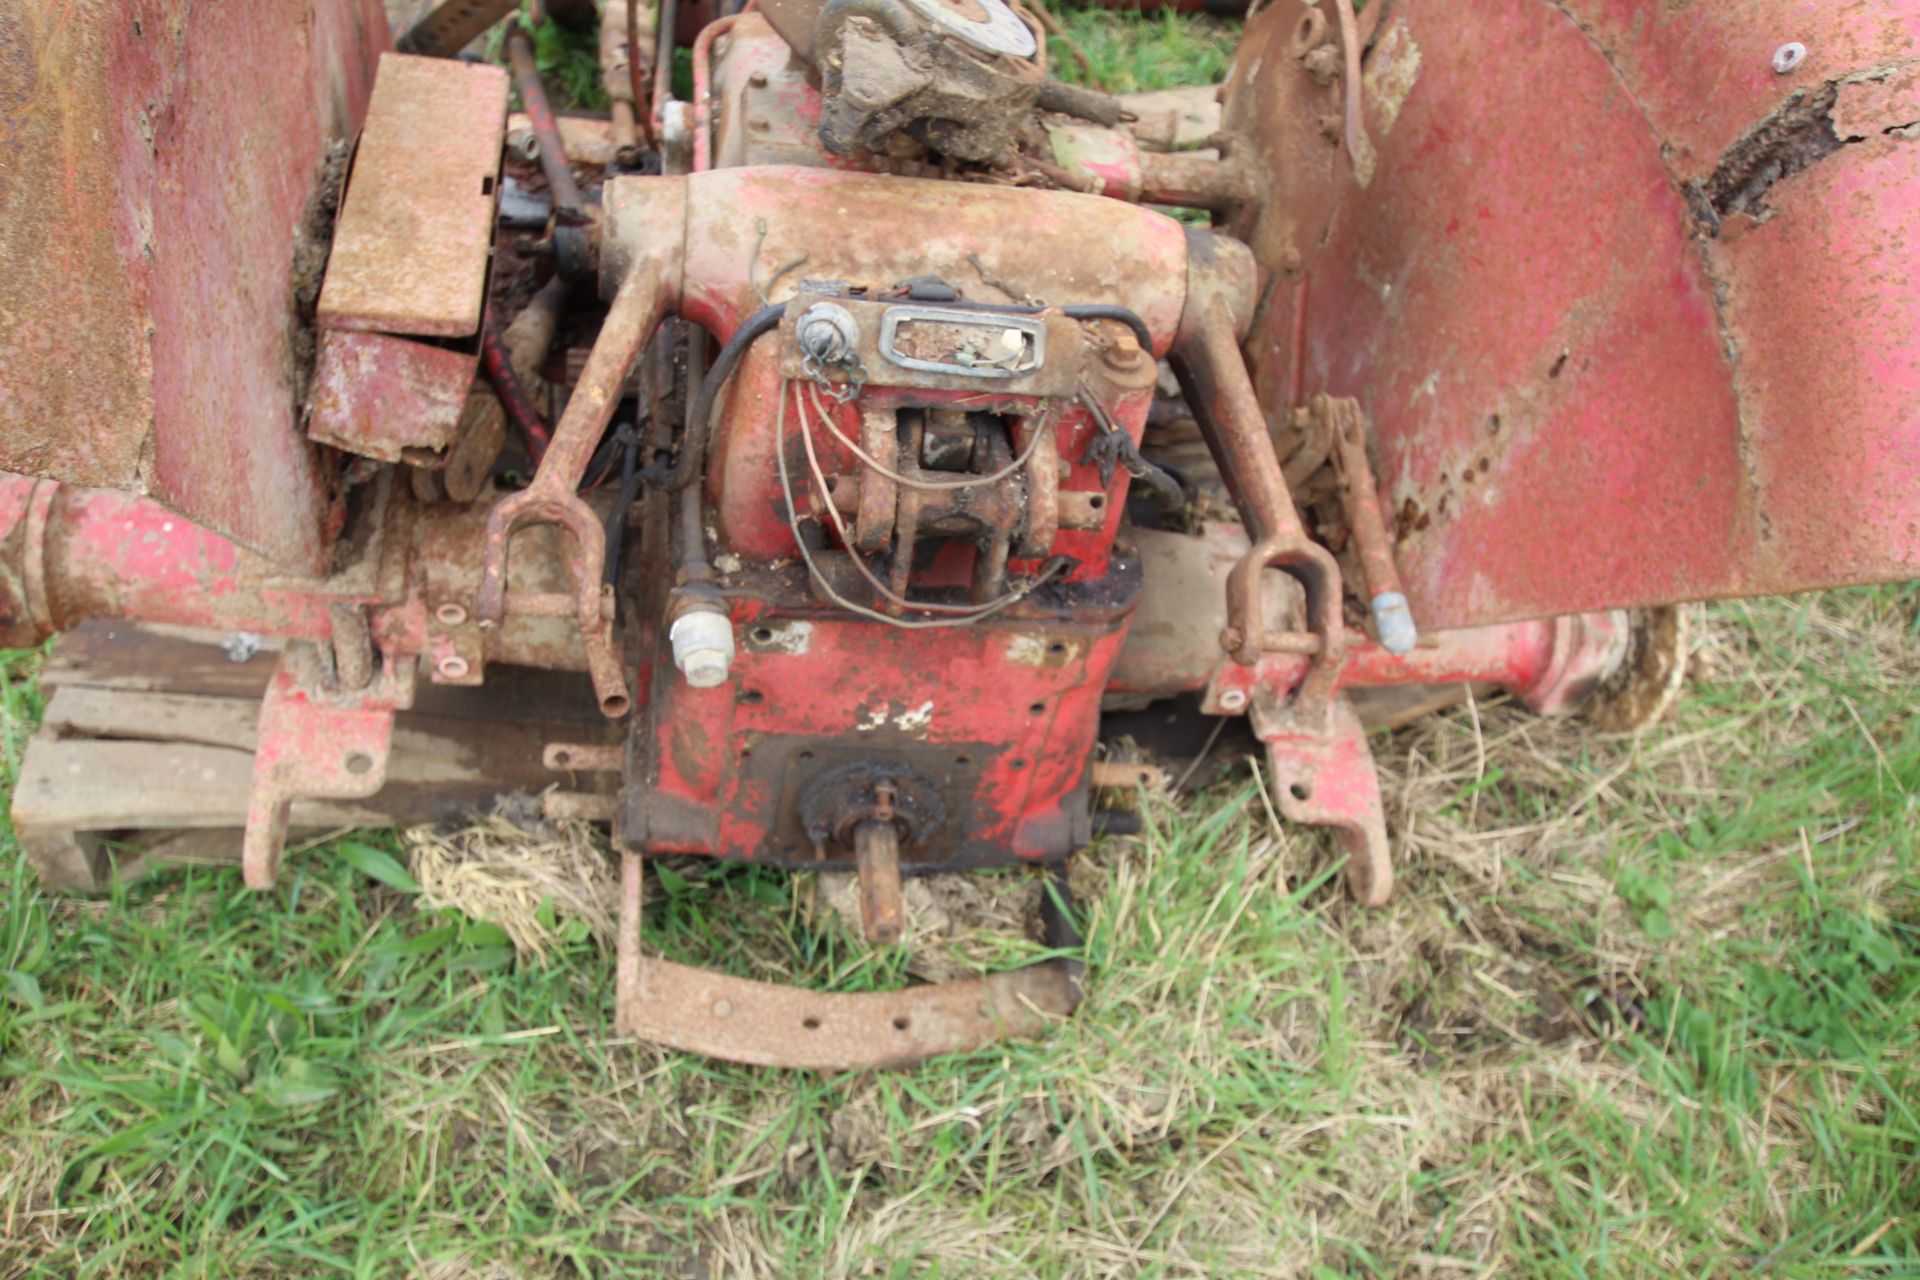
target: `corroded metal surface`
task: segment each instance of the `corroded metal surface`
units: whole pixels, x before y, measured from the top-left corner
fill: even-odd
[[[641,857],[627,852],[622,858],[622,892],[616,992],[616,1031],[675,1048],[742,1063],[826,1071],[840,1071],[905,1066],[939,1054],[969,1051],[998,1039],[1033,1035],[1073,1011],[1079,988],[1069,962],[1055,961],[972,979],[886,992],[830,994],[729,976],[642,955],[640,945]]]
[[[1920,574],[1920,294],[1912,276],[1920,196],[1920,112],[1905,80],[1920,54],[1920,6],[1775,0],[1754,5],[1664,7],[1522,0],[1467,6],[1408,0],[1384,19],[1363,77],[1379,171],[1363,192],[1335,156],[1276,177],[1277,208],[1298,210],[1291,241],[1268,219],[1253,231],[1256,250],[1277,276],[1253,350],[1265,403],[1288,404],[1316,391],[1357,396],[1374,422],[1382,497],[1397,517],[1398,560],[1422,624],[1446,627],[1723,595],[1783,592]],[[1248,102],[1329,94],[1288,53],[1303,7],[1287,0],[1264,12],[1241,49],[1235,90]],[[1227,120],[1253,119],[1268,150],[1301,122],[1229,104]],[[1787,39],[1805,42],[1810,56],[1786,75],[1772,69],[1771,52]]]
[[[323,329],[312,394],[308,434],[316,441],[387,462],[398,462],[410,450],[438,451],[446,448],[455,438],[466,407],[477,359],[476,353],[420,342],[394,335]]]
[[[10,420],[34,425],[0,437],[0,467],[91,485],[143,488],[184,513],[298,569],[318,569],[327,557],[330,487],[325,468],[294,425],[312,348],[303,316],[325,255],[330,148],[344,148],[365,109],[373,60],[388,38],[379,0],[268,0],[246,5],[196,5],[177,0],[78,5],[29,0],[0,8],[0,155],[0,404]]]
[[[1227,622],[1218,642],[1243,666],[1252,666],[1269,652],[1292,651],[1310,655],[1309,675],[1300,692],[1309,720],[1325,713],[1345,636],[1341,574],[1332,554],[1306,534],[1276,455],[1271,436],[1237,344],[1253,311],[1254,271],[1246,246],[1204,233],[1190,233],[1189,296],[1171,361],[1189,401],[1201,419],[1202,431],[1254,542],[1227,577]],[[1301,583],[1306,632],[1275,632],[1268,629],[1273,588],[1267,569],[1280,568]]]
[[[276,879],[294,800],[304,798],[363,799],[377,794],[385,784],[396,710],[412,704],[415,668],[411,662],[391,663],[368,689],[348,692],[327,669],[316,646],[295,642],[284,650],[262,701],[242,848],[244,879],[250,889],[269,889]]]
[[[509,84],[504,70],[486,65],[389,53],[382,58],[336,231],[317,314],[324,328],[463,338],[478,331],[492,241],[493,210]]]
[[[1263,690],[1255,695],[1251,710],[1253,729],[1266,746],[1274,793],[1282,812],[1291,822],[1330,827],[1346,859],[1345,878],[1351,895],[1364,906],[1382,906],[1392,894],[1393,873],[1378,775],[1364,728],[1346,696],[1334,697],[1327,715],[1303,716],[1299,703],[1289,704],[1271,690]]]
[[[440,0],[420,8],[396,40],[398,47],[407,53],[450,59],[457,57],[468,44],[484,35],[493,26],[519,7],[518,0]]]

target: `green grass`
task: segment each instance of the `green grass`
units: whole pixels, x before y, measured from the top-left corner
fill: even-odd
[[[1226,79],[1239,24],[1165,10],[1158,13],[1052,6],[1065,35],[1049,37],[1049,71],[1055,78],[1090,85],[1116,94],[1186,85],[1210,85]]]

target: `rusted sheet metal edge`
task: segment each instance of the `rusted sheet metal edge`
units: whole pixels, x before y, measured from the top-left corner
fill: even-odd
[[[449,348],[390,334],[327,330],[323,334],[313,387],[309,436],[316,441],[389,462],[401,461],[405,450],[443,450],[453,442],[467,402],[478,359],[477,351]]]
[[[506,71],[496,67],[395,54],[383,55],[335,237],[318,312],[323,327],[449,337],[471,336],[479,327],[492,237],[492,220],[509,85]]]

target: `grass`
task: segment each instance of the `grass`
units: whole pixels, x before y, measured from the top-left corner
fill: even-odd
[[[1238,23],[1164,10],[1152,13],[1121,9],[1051,7],[1064,33],[1049,38],[1049,71],[1057,78],[1117,93],[1144,91],[1183,85],[1211,85],[1225,80],[1238,34]]]
[[[1276,825],[1257,773],[1181,806],[1150,801],[1144,837],[1103,843],[1075,862],[1093,979],[1082,1011],[1047,1038],[880,1076],[823,1078],[705,1062],[610,1038],[611,960],[588,918],[544,909],[545,962],[512,945],[526,921],[480,922],[439,903],[459,895],[391,835],[367,835],[292,859],[274,893],[249,894],[232,871],[184,870],[95,902],[42,895],[8,842],[0,849],[0,1277],[424,1275],[444,1280],[611,1276],[1909,1276],[1920,1273],[1920,769],[1918,586],[1715,607],[1700,614],[1688,692],[1676,716],[1637,739],[1602,739],[1499,703],[1462,708],[1378,740],[1402,885],[1387,909],[1363,913],[1344,900],[1322,836]],[[867,953],[832,918],[797,910],[782,876],[673,863],[649,900],[648,943],[680,959],[844,990],[896,982],[913,962],[906,952]],[[1212,46],[1209,26],[1067,14],[1109,89],[1214,72],[1184,41]],[[9,784],[38,712],[33,654],[0,662],[0,765]],[[1008,963],[1024,945],[1007,941],[961,957]]]

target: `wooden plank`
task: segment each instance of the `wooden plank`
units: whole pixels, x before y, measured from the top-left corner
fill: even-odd
[[[258,699],[106,689],[76,684],[56,688],[46,708],[42,728],[60,738],[85,737],[185,743],[253,750],[257,741]]]
[[[272,646],[236,664],[223,646],[225,634],[95,621],[62,637],[42,676],[51,693],[42,729],[28,744],[13,799],[15,830],[36,871],[49,884],[99,892],[114,873],[128,880],[167,862],[237,861],[251,780],[260,698],[278,656]],[[495,666],[483,687],[420,685],[415,707],[397,714],[386,786],[367,801],[296,801],[289,824],[295,831],[318,832],[353,826],[386,826],[455,820],[489,809],[502,794],[538,794],[565,778],[546,769],[541,754],[549,741],[618,744],[621,728],[602,717],[582,674]]]
[[[228,633],[93,619],[60,636],[41,674],[41,684],[48,689],[73,685],[138,692],[247,698],[255,703],[263,696],[282,642],[274,637],[262,638],[262,649],[243,662],[233,662],[224,646]],[[605,727],[606,723],[584,673],[488,664],[484,686],[436,685],[423,680],[416,689],[414,712],[436,718]],[[581,740],[577,729],[554,734],[555,739]]]
[[[100,688],[252,698],[257,704],[277,663],[279,642],[269,639],[245,661],[235,662],[223,646],[229,634],[139,625],[123,621],[92,619],[58,637],[39,679],[44,688],[80,684]]]
[[[32,739],[23,758],[13,803],[15,823],[43,830],[111,831],[159,828],[187,829],[244,825],[253,761],[251,751],[197,744],[53,738],[42,735]],[[315,824],[377,822],[381,816],[377,808],[330,804],[305,807]]]

